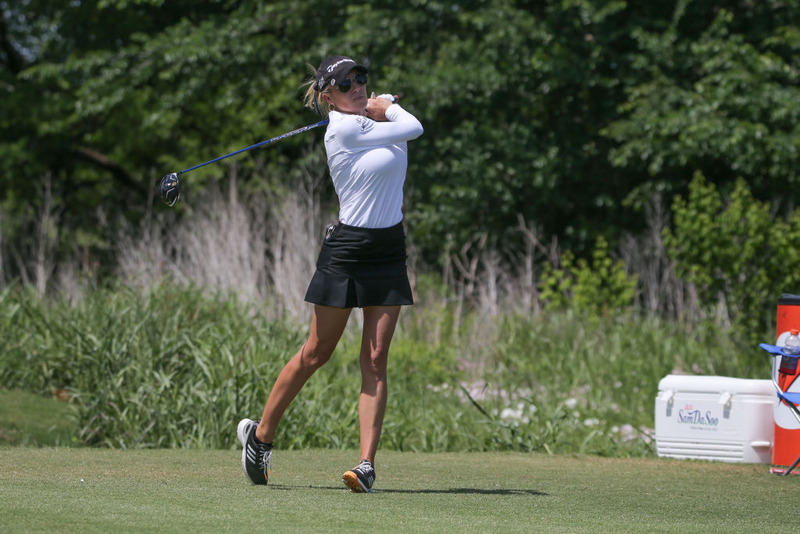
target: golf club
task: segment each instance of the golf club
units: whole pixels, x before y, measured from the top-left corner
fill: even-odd
[[[329,118],[319,122],[305,126],[270,139],[255,144],[197,165],[191,167],[176,173],[171,173],[163,177],[160,183],[160,194],[161,198],[168,206],[172,207],[177,203],[180,197],[180,182],[178,178],[181,175],[204,166],[258,147],[264,146],[279,140],[325,125],[329,124]]]
[[[325,119],[319,122],[305,126],[273,138],[255,144],[197,165],[176,173],[171,173],[163,177],[160,183],[160,195],[165,204],[171,207],[177,203],[180,197],[180,182],[178,178],[181,175],[201,167],[258,147],[266,145],[282,139],[288,137],[325,125],[329,124],[329,119]],[[395,103],[399,101],[399,96],[387,94],[379,96]],[[375,93],[373,92],[371,97],[375,99]]]

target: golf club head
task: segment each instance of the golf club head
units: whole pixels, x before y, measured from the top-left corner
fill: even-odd
[[[180,184],[177,173],[171,173],[162,178],[159,189],[161,198],[164,202],[166,204],[171,207],[177,203],[180,197]]]

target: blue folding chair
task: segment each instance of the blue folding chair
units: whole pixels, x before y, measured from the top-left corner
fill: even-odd
[[[762,343],[758,346],[773,355],[772,382],[776,390],[777,396],[784,405],[788,407],[800,426],[800,392],[794,392],[784,391],[780,384],[779,379],[780,358],[784,357],[795,358],[800,358],[800,355],[788,354],[783,352],[783,347]],[[800,462],[800,456],[799,456],[788,469],[782,473],[776,473],[780,476],[787,476]]]

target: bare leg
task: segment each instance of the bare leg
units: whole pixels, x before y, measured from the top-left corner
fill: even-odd
[[[328,361],[340,339],[352,310],[315,305],[309,338],[291,360],[284,366],[271,390],[255,435],[263,443],[273,442],[278,424],[285,411],[315,371]]]
[[[361,459],[366,459],[373,463],[378,446],[388,397],[387,376],[388,351],[400,313],[400,306],[378,306],[364,308],[364,321],[360,360],[362,376],[362,385],[359,400],[359,412]]]

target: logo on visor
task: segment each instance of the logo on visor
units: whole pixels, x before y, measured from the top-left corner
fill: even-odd
[[[330,73],[335,69],[341,64],[346,62],[355,63],[355,61],[351,59],[342,59],[331,65],[327,68],[327,72]]]

